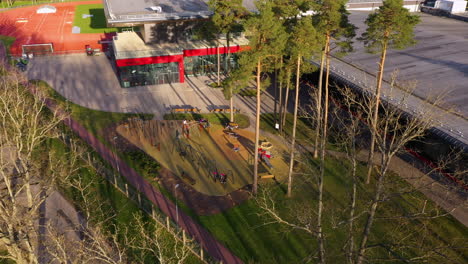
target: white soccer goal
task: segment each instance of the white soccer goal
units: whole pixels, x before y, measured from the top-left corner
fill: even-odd
[[[22,53],[25,54],[34,54],[35,56],[40,55],[48,55],[53,53],[54,52],[53,45],[52,43],[46,43],[44,44],[32,44],[22,45]]]

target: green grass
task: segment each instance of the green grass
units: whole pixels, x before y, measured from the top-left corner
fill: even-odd
[[[109,112],[94,110],[80,106],[69,101],[49,86],[45,81],[33,80],[30,82],[47,89],[49,96],[54,99],[71,114],[71,116],[95,136],[104,144],[112,150],[114,150],[114,145],[107,141],[102,131],[114,124],[132,117],[138,117],[146,120],[154,118],[152,114],[144,114],[122,113]],[[142,164],[142,162],[135,162],[133,156],[136,154],[133,152],[122,152],[116,154],[124,160],[141,175],[149,177],[148,179],[154,179],[154,176],[151,177],[148,176],[148,171]],[[157,162],[148,156],[151,161],[147,161],[147,163],[154,163],[150,166],[158,166]],[[145,153],[142,151],[138,151],[140,156]]]
[[[9,54],[11,45],[15,42],[16,38],[15,37],[7,36],[0,35],[0,42],[2,42],[6,50],[7,54]]]
[[[288,230],[278,224],[262,225],[272,219],[259,217],[260,211],[254,201],[250,200],[221,214],[209,216],[197,216],[198,220],[213,234],[246,262],[251,261],[257,263],[301,263],[305,257],[317,250],[317,243],[313,237],[302,232]],[[329,263],[345,263],[341,249],[347,236],[347,225],[333,226],[349,212],[345,210],[349,201],[350,180],[347,174],[348,170],[348,164],[341,160],[331,158],[326,161],[324,202],[324,232],[326,236],[326,243],[327,257]],[[404,239],[411,240],[408,245],[416,246],[423,241],[428,249],[442,241],[448,245],[452,240],[468,237],[468,229],[461,224],[452,217],[448,216],[429,221],[421,220],[402,221],[396,220],[376,220],[371,237],[370,243],[390,243]],[[292,199],[285,199],[285,192],[286,186],[271,184],[267,187],[272,189],[272,196],[276,201],[281,215],[290,221],[295,216],[294,212],[310,206],[315,209],[317,205],[316,188],[315,184],[308,181],[307,177],[297,175]],[[421,208],[426,197],[417,192],[381,204],[379,210],[380,215],[394,216],[407,214]],[[365,210],[371,198],[372,187],[359,182],[358,191],[360,202],[357,208],[358,212]],[[462,249],[448,249],[443,253],[448,256],[468,261],[468,253]],[[399,254],[409,257],[426,253],[423,248],[413,249],[395,250]],[[369,257],[385,257],[388,251],[378,248],[369,250]],[[357,218],[356,223],[359,228],[357,235],[361,234],[365,218]],[[426,208],[427,212],[439,210],[432,202],[428,201]],[[407,186],[406,182],[400,181],[389,192],[395,191],[402,186]],[[365,175],[366,169],[361,165],[358,171],[361,178]],[[399,177],[391,174],[390,179],[398,182]],[[314,212],[310,217],[315,217]]]
[[[218,113],[201,114],[191,113],[171,113],[169,114],[165,114],[164,117],[165,120],[198,120],[202,118],[207,119],[210,123],[215,124],[224,125],[229,122],[230,114]],[[234,120],[239,126],[239,128],[245,128],[249,127],[250,123],[249,119],[246,115],[242,114],[234,114]]]
[[[296,138],[299,141],[306,141],[310,144],[311,136],[314,135],[314,130],[310,126],[308,119],[299,116],[297,121]],[[279,131],[275,129],[275,115],[270,113],[266,114],[261,114],[260,129],[275,134],[279,134]],[[289,137],[292,135],[293,119],[293,114],[287,113],[286,115],[286,119],[284,128],[284,132],[287,137]],[[277,120],[278,124],[281,121]],[[279,119],[279,115],[276,117]]]
[[[221,214],[209,216],[199,216],[198,221],[210,231],[217,239],[221,241],[239,257],[247,263],[301,263],[303,258],[311,251],[314,240],[307,236],[298,232],[286,232],[279,224],[265,225],[261,225],[266,221],[256,214],[260,212],[254,201],[250,200],[241,205],[231,209]]]
[[[137,232],[134,228],[135,215],[142,215],[143,219],[147,224],[148,230],[155,222],[150,217],[143,213],[135,203],[118,190],[94,170],[88,167],[84,166],[84,162],[80,162],[83,167],[75,174],[70,177],[80,177],[84,185],[88,186],[90,197],[87,198],[93,202],[94,209],[93,213],[93,221],[103,221],[107,219],[112,219],[105,224],[109,232],[115,232],[119,233],[121,246],[125,247],[124,235],[131,236]],[[74,201],[75,205],[83,210],[84,202],[81,193],[72,188],[62,186],[61,190],[70,200]],[[67,155],[68,147],[62,142],[57,139],[53,139],[48,142],[49,149],[53,150],[57,158]],[[192,255],[187,258],[187,263],[200,263],[197,257]],[[167,231],[162,233],[166,240],[173,240],[172,235]],[[103,160],[95,153],[91,151],[91,155],[97,160],[105,164]],[[127,255],[138,254],[127,247]],[[156,263],[157,259],[148,259],[149,263]],[[129,232],[125,235],[124,231],[128,228]],[[103,215],[94,212],[103,212]],[[121,177],[119,181],[124,181]],[[127,237],[129,240],[133,237]],[[105,166],[110,169],[109,165]],[[130,185],[130,189],[133,190]]]
[[[179,201],[181,208],[197,220],[218,239],[246,262],[267,263],[301,263],[303,259],[318,249],[314,238],[302,232],[286,230],[280,225],[262,225],[269,220],[258,215],[262,212],[252,199],[241,205],[216,215],[206,216],[198,216]],[[426,248],[417,246],[423,241],[428,248],[442,241],[447,245],[456,239],[468,237],[468,229],[462,225],[452,217],[449,216],[428,221],[421,219],[406,221],[398,221],[377,219],[369,243],[388,243],[405,238],[412,247],[394,253],[408,257],[420,254]],[[349,201],[350,179],[348,175],[349,165],[346,160],[329,158],[326,162],[324,196],[325,209],[323,222],[326,235],[327,258],[330,263],[343,263],[342,247],[347,235],[346,226],[333,226],[348,213],[346,209]],[[287,217],[299,209],[310,207],[316,208],[316,187],[314,178],[306,174],[294,177],[293,199],[284,199],[285,185],[271,184],[273,198],[278,202],[279,213]],[[113,123],[132,115],[94,111],[73,104],[69,104],[73,117],[82,123],[96,135],[104,128]],[[421,193],[416,192],[403,195],[381,204],[378,211],[380,217],[384,214],[388,216],[404,215],[419,210],[426,199]],[[371,199],[373,186],[359,183],[358,188],[359,201],[357,211],[366,209]],[[183,114],[165,115],[165,119],[187,119],[206,118],[215,123],[227,119],[227,115],[213,114],[205,115]],[[392,193],[409,186],[397,176],[391,175],[392,187],[387,192]],[[463,261],[468,260],[468,253],[459,249],[447,249],[443,253],[450,257],[457,257]],[[299,137],[306,141],[311,132],[306,121],[298,124]],[[271,115],[262,115],[262,129],[275,133]],[[368,252],[370,257],[387,257],[388,251],[377,246]],[[425,211],[433,213],[440,209],[428,200]],[[362,233],[365,217],[357,218],[356,226],[360,228],[356,234]],[[360,164],[358,172],[361,180],[367,169]],[[317,173],[317,160],[310,163]],[[163,194],[173,199],[172,194],[162,189]],[[52,93],[56,99],[63,100],[62,96]],[[288,116],[288,124],[292,124],[292,117]],[[139,171],[137,163],[132,165]],[[309,172],[301,168],[300,172]],[[260,188],[266,188],[264,183]],[[124,223],[126,218],[122,216]]]
[[[244,88],[246,89],[242,89],[239,93],[240,96],[245,97],[255,97],[257,92],[256,89]]]
[[[118,28],[113,28],[107,27],[103,6],[102,4],[89,4],[85,5],[80,5],[76,6],[75,15],[73,23],[73,26],[77,26],[81,29],[80,33],[105,33],[116,32]],[[92,15],[92,17],[83,18],[83,14]]]

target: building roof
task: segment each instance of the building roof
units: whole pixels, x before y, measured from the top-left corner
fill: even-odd
[[[200,40],[196,41],[180,41],[176,44],[172,43],[161,44],[153,43],[149,44],[144,42],[138,35],[136,32],[123,32],[118,34],[113,40],[114,52],[116,59],[140,58],[173,55],[183,54],[183,50],[187,50],[209,48],[217,46],[212,43]],[[244,46],[248,45],[248,40],[242,36],[232,38],[228,46]],[[218,40],[220,47],[227,46],[227,41],[222,39]]]
[[[208,0],[104,0],[104,8],[108,23],[112,25],[118,24],[131,23],[138,24],[156,22],[169,20],[188,19],[200,19],[209,18],[213,13],[208,6]],[[243,0],[245,7],[250,10],[255,10],[254,0]]]

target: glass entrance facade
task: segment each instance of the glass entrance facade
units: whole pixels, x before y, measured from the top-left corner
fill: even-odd
[[[185,74],[188,76],[201,76],[213,74],[217,74],[217,55],[207,55],[203,56],[192,56],[184,58],[184,62]],[[228,68],[232,69],[237,67],[237,61],[238,55],[234,53],[228,54],[221,54],[220,58],[221,70],[222,72],[226,72]]]
[[[119,74],[120,78],[121,86],[125,88],[134,86],[151,85],[156,84],[175,83],[179,83],[179,71],[177,62],[168,63],[152,64],[119,67]]]

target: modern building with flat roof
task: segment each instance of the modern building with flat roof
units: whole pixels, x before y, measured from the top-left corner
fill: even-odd
[[[118,33],[113,39],[114,57],[122,87],[180,82],[184,82],[186,76],[211,74],[217,72],[217,54],[221,53],[221,70],[235,67],[237,58],[236,54],[248,45],[247,39],[241,34],[236,34],[228,44],[226,39],[221,36],[218,40],[209,42],[197,39],[194,34],[204,21],[208,20],[213,13],[207,5],[208,0],[104,0],[104,9],[108,26],[113,27],[128,27],[129,31]],[[244,0],[244,4],[248,9],[253,10],[253,0]]]

